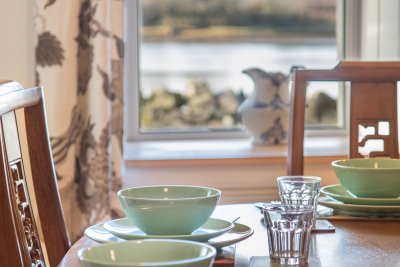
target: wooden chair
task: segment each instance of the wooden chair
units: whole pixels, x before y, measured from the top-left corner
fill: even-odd
[[[397,82],[400,81],[400,62],[359,62],[341,61],[336,67],[331,70],[309,70],[303,69],[295,70],[292,75],[293,83],[293,87],[291,91],[291,107],[290,122],[288,144],[288,158],[287,173],[290,175],[302,175],[304,171],[303,169],[304,161],[303,153],[306,91],[307,83],[311,81],[347,81],[351,83],[350,116],[350,133],[349,158],[358,158],[363,157],[359,152],[359,147],[363,147],[368,140],[383,140],[384,144],[384,151],[374,151],[369,154],[369,157],[384,157],[399,158],[397,119]],[[375,133],[364,137],[360,142],[359,139],[359,125],[366,127],[373,127]],[[379,134],[378,129],[379,122],[385,122],[389,124],[389,134],[385,135]]]
[[[62,212],[48,135],[42,87],[24,89],[18,83],[10,81],[0,81],[0,147],[1,151],[0,182],[0,266],[19,267],[57,266],[70,247],[70,243]],[[24,127],[26,131],[26,140],[29,156],[25,156],[21,151],[21,133]],[[24,111],[24,121],[17,120],[15,111],[20,109]],[[34,190],[28,190],[28,182],[26,178],[30,170]],[[33,210],[37,208],[38,217],[34,216]],[[40,222],[42,232],[38,231]]]

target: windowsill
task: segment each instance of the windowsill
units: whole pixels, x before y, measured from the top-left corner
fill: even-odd
[[[224,164],[251,163],[255,164],[267,161],[272,162],[286,158],[287,154],[287,148],[286,144],[279,145],[255,146],[252,144],[250,139],[223,139],[219,140],[194,140],[162,141],[142,141],[126,143],[124,159],[127,166],[135,166],[160,165],[164,166],[180,162],[200,164],[203,163],[208,165],[212,164]],[[348,150],[348,138],[343,136],[341,137],[306,137],[304,145],[305,156],[315,157],[316,156],[322,156],[333,157],[346,155]]]

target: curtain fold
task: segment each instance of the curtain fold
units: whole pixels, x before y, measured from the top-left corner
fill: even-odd
[[[123,32],[123,0],[35,0],[35,15],[34,19],[37,39],[36,46],[36,84],[44,87],[49,130],[51,138],[51,143],[65,218],[72,240],[78,238],[86,227],[100,221],[108,220],[112,214],[122,214],[116,199],[116,191],[121,187],[122,165],[123,95],[123,55],[124,51]]]

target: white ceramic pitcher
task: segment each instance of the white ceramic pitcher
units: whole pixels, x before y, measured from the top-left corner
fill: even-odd
[[[281,73],[274,73],[266,72],[258,68],[250,68],[243,71],[246,74],[254,81],[254,89],[251,95],[239,106],[238,111],[241,116],[242,122],[246,128],[254,137],[253,144],[278,144],[286,142],[287,138],[289,114],[289,100],[288,77]]]

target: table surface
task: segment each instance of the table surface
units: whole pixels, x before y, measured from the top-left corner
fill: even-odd
[[[308,266],[340,267],[355,267],[360,266],[364,267],[375,266],[400,266],[400,221],[330,221],[336,228],[336,232],[330,233],[313,233],[311,242],[309,262]],[[236,267],[247,267],[252,259],[252,267],[261,266],[276,266],[268,261],[268,245],[266,231],[260,222],[262,216],[258,208],[251,204],[236,204],[234,205],[224,205],[218,206],[212,217],[232,220],[240,215],[238,222],[248,225],[253,228],[255,232],[250,238],[241,242],[236,245],[235,264]],[[79,267],[77,253],[79,249],[96,245],[97,243],[86,237],[81,237],[72,247],[59,266],[64,267]]]

